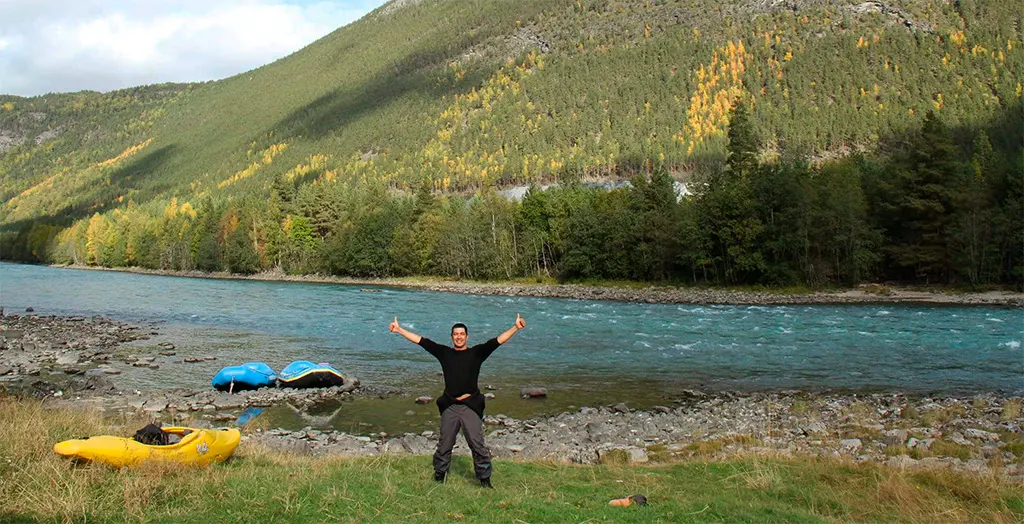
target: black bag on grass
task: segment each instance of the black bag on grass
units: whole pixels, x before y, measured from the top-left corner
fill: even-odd
[[[141,443],[149,445],[168,445],[168,436],[158,425],[150,423],[143,428],[137,431],[134,436],[134,440]]]

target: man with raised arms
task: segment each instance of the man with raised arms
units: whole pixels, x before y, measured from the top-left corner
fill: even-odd
[[[506,342],[517,332],[527,325],[518,313],[515,324],[497,337],[472,347],[467,347],[468,330],[465,324],[457,323],[451,329],[452,347],[443,345],[404,329],[399,325],[397,316],[389,326],[389,332],[400,334],[413,343],[420,345],[441,363],[446,388],[436,402],[441,415],[440,438],[433,460],[435,481],[443,482],[450,466],[452,450],[460,427],[472,452],[476,475],[482,487],[492,488],[490,480],[492,470],[490,453],[484,442],[482,422],[485,403],[485,399],[478,386],[478,379],[481,365],[498,347]]]

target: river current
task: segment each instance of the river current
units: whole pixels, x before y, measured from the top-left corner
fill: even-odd
[[[677,305],[455,294],[396,288],[307,283],[199,279],[0,263],[0,303],[8,313],[20,313],[32,306],[38,315],[102,315],[143,326],[160,334],[127,349],[155,352],[157,342],[168,341],[178,346],[174,357],[162,357],[159,371],[127,367],[117,379],[125,387],[209,387],[209,379],[223,365],[262,360],[278,371],[294,359],[327,362],[365,382],[434,394],[440,389],[439,366],[429,354],[386,329],[395,315],[406,329],[447,344],[450,325],[460,321],[469,325],[470,344],[483,342],[511,326],[519,312],[529,324],[484,364],[480,382],[510,388],[529,385],[581,392],[592,399],[609,402],[627,391],[669,391],[681,388],[747,390],[838,390],[965,394],[992,391],[1019,394],[1024,390],[1024,313],[1020,309],[887,304],[787,306]],[[217,360],[195,364],[181,363],[182,356],[211,355]]]

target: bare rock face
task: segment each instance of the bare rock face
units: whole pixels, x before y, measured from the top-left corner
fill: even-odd
[[[26,137],[11,130],[4,129],[0,129],[0,154],[4,154],[4,153],[25,141]]]

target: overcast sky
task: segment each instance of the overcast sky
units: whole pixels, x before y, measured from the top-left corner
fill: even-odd
[[[257,67],[294,52],[343,25],[356,20],[387,1],[380,0],[0,0],[0,94],[31,96],[53,92],[102,91],[163,82],[188,82],[220,79]]]

